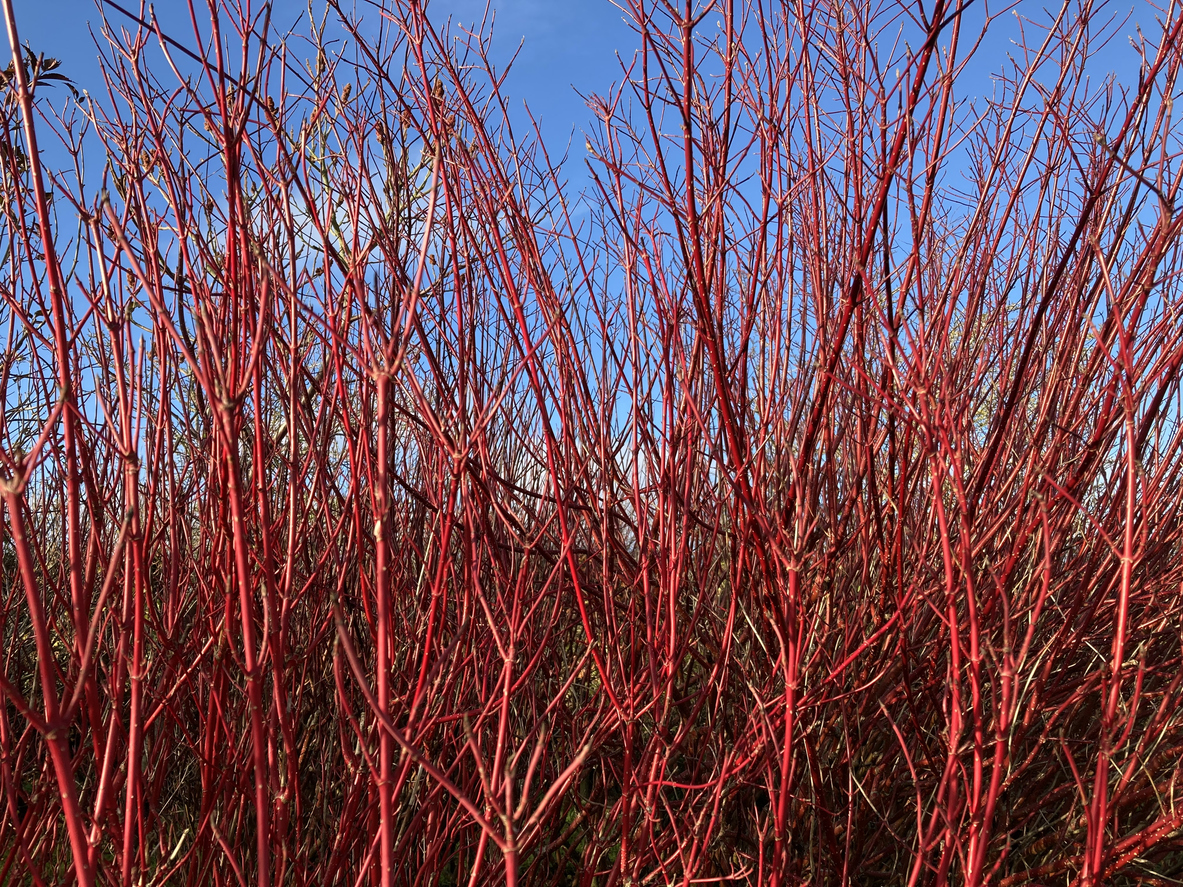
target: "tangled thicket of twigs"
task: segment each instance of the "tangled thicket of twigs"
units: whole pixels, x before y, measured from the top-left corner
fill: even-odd
[[[1171,113],[1183,46],[1178,8],[1141,45],[1141,78],[1124,90],[1085,78],[1100,22],[1088,0],[1022,22],[1024,42],[984,102],[961,97],[979,32],[953,3],[626,1],[641,47],[617,86],[592,102],[588,190],[577,200],[538,138],[514,135],[485,34],[433,28],[417,0],[389,0],[359,24],[335,8],[303,38],[273,32],[267,6],[224,0],[187,40],[121,17],[108,28],[105,98],[57,114],[31,63],[8,69],[0,137],[2,583],[0,587],[0,883],[97,885],[858,884],[1168,884],[1183,876],[1183,711],[1180,138]],[[34,138],[61,138],[74,174],[49,175]],[[81,174],[97,139],[107,166]]]

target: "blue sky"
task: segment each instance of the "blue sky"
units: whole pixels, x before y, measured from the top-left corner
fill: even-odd
[[[522,47],[506,90],[515,101],[526,101],[543,120],[545,134],[552,147],[557,139],[564,144],[574,128],[573,145],[583,146],[581,132],[590,116],[575,90],[602,92],[621,75],[615,52],[631,54],[636,38],[624,22],[622,12],[606,0],[497,0],[494,49],[499,61],[509,57],[518,46]],[[40,53],[63,60],[62,72],[76,81],[79,88],[92,88],[99,81],[94,44],[89,28],[101,21],[94,0],[14,0],[21,39]],[[479,21],[485,9],[484,0],[431,0],[427,9],[435,22],[452,15],[459,22]],[[163,25],[182,39],[192,34],[185,0],[159,0],[153,5]],[[276,0],[274,21],[290,24],[307,5],[306,0]],[[139,0],[118,0],[121,6],[138,11]],[[199,16],[206,0],[197,0]],[[114,23],[120,16],[112,10],[109,15]]]
[[[515,101],[524,100],[543,118],[548,139],[564,139],[574,129],[574,145],[583,143],[579,133],[590,117],[576,90],[602,92],[621,76],[616,53],[630,58],[637,38],[623,20],[623,13],[608,0],[494,0],[496,23],[494,35],[495,54],[501,61],[522,45],[507,91]],[[14,0],[22,39],[39,52],[64,60],[62,71],[84,88],[97,83],[98,71],[90,28],[100,20],[94,0]],[[437,22],[450,15],[462,22],[481,19],[486,0],[429,0],[428,11]],[[191,34],[186,0],[159,0],[153,6],[167,29],[183,38]],[[1143,0],[1116,0],[1105,5],[1107,12],[1120,18],[1133,9],[1131,21],[1122,31],[1133,33],[1135,20],[1144,21],[1148,35],[1157,31],[1151,23],[1153,12]],[[1126,41],[1118,37],[1099,61],[1098,72],[1113,66],[1136,77],[1136,70],[1122,70],[1134,59]],[[307,0],[275,0],[274,21],[291,23],[307,6]],[[981,61],[999,63],[1009,48],[1008,21],[1003,20],[997,34],[997,51],[989,46]],[[1021,13],[1038,18],[1049,5],[1042,0],[1023,0],[1015,5]],[[125,8],[138,9],[140,0],[119,0]],[[199,16],[205,0],[198,0]],[[121,17],[111,10],[113,22]],[[985,6],[978,0],[975,12]]]
[[[525,101],[541,122],[552,160],[560,156],[570,137],[572,148],[568,173],[579,179],[577,168],[584,156],[582,131],[591,128],[591,115],[576,91],[603,93],[622,76],[617,54],[629,60],[638,39],[624,20],[622,11],[607,0],[493,0],[496,11],[493,46],[494,61],[503,62],[521,46],[521,51],[505,89],[514,107]],[[94,0],[14,0],[22,39],[43,54],[63,60],[61,72],[92,92],[101,93],[91,28],[101,20]],[[1136,57],[1124,35],[1135,33],[1135,22],[1142,21],[1147,37],[1158,33],[1149,4],[1141,0],[1114,0],[1103,5],[1102,18],[1130,19],[1107,48],[1090,62],[1090,70],[1100,77],[1115,69],[1125,83],[1137,82]],[[1018,31],[1014,14],[1003,15],[957,89],[962,98],[992,93],[991,74],[1003,66]],[[428,12],[437,23],[451,15],[458,22],[479,21],[485,10],[485,0],[429,0]],[[184,42],[193,42],[186,0],[159,0],[154,6],[164,28]],[[273,22],[285,28],[294,25],[298,34],[306,31],[308,0],[274,0]],[[1021,0],[1014,7],[1020,14],[1045,21],[1057,0]],[[971,34],[985,7],[997,12],[1004,5],[977,0],[969,15],[967,32]],[[126,8],[139,9],[140,0],[118,0]],[[195,0],[202,26],[201,13],[205,0]],[[112,23],[122,20],[118,13],[109,11]],[[322,0],[313,0],[313,7],[322,7]],[[358,0],[359,10],[367,6]]]

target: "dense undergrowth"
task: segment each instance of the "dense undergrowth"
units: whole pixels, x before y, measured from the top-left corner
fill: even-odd
[[[640,45],[617,86],[591,99],[587,170],[560,162],[511,115],[483,33],[432,25],[414,0],[340,12],[332,2],[302,35],[275,32],[266,6],[241,0],[195,16],[196,33],[167,35],[112,11],[103,83],[73,101],[42,59],[6,73],[2,154],[2,584],[0,588],[0,883],[162,885],[795,884],[1173,884],[1183,877],[1183,736],[1180,142],[1172,110],[1183,44],[1179,9],[1164,10],[1161,34],[1143,22],[1140,79],[1123,87],[1086,76],[1106,22],[1087,0],[1022,20],[1023,41],[983,99],[968,101],[995,23],[950,4],[626,2]],[[76,167],[51,176],[34,138],[66,148]]]

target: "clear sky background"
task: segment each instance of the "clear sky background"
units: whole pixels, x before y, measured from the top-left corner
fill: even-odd
[[[630,59],[638,40],[619,9],[607,0],[493,0],[496,11],[493,46],[495,62],[503,62],[521,45],[521,51],[504,90],[518,108],[524,100],[542,123],[549,151],[555,158],[571,138],[572,158],[582,161],[583,130],[590,127],[591,114],[575,91],[603,93],[622,76],[617,54]],[[100,93],[96,51],[90,28],[97,29],[100,18],[94,0],[14,0],[22,39],[38,52],[63,60],[61,71],[79,86]],[[1090,63],[1093,73],[1100,77],[1115,69],[1126,84],[1135,84],[1137,79],[1136,57],[1124,35],[1135,33],[1135,23],[1142,21],[1149,36],[1160,32],[1153,22],[1154,10],[1142,0],[1113,0],[1105,6],[1101,19],[1113,16],[1120,21],[1133,11],[1118,37]],[[990,75],[1003,65],[1017,31],[1014,15],[1005,15],[977,56],[970,78],[960,80],[958,93],[965,98],[967,93],[990,94]],[[186,43],[193,42],[186,0],[157,0],[154,8],[165,29]],[[429,15],[438,23],[450,15],[462,23],[481,19],[486,0],[428,0]],[[308,8],[308,0],[274,0],[273,23],[284,28],[296,24],[296,32],[307,32],[306,18],[297,24],[297,17]],[[1044,21],[1056,0],[1019,0],[1019,12]],[[979,0],[971,11],[969,24],[980,21],[985,3]],[[139,9],[139,0],[118,0],[124,8]],[[108,14],[113,23],[121,18],[113,9]],[[206,0],[197,0],[199,17]],[[988,8],[998,10],[1003,4],[994,1]]]
[[[547,127],[565,131],[582,126],[589,116],[572,87],[585,91],[603,91],[621,75],[615,53],[631,56],[637,37],[623,20],[623,13],[608,0],[492,0],[496,11],[495,50],[503,59],[521,44],[522,50],[507,87],[513,98],[525,100],[547,119]],[[100,20],[94,0],[14,0],[22,39],[37,51],[64,61],[63,71],[84,87],[98,79],[94,45],[89,28]],[[429,0],[429,14],[438,22],[450,15],[461,21],[480,20],[486,0]],[[186,0],[157,0],[153,6],[161,22],[183,38],[191,34]],[[1118,0],[1105,6],[1106,11],[1121,18],[1131,9],[1134,13],[1127,31],[1133,32],[1133,21],[1151,22],[1153,12],[1145,2]],[[275,0],[273,21],[289,23],[307,6],[306,0]],[[1043,0],[1021,0],[1018,9],[1037,18],[1049,5]],[[1111,64],[1120,69],[1131,54],[1115,44]],[[138,9],[140,0],[118,0],[124,8]],[[1005,36],[1000,33],[1000,50],[1007,49]],[[116,22],[120,16],[112,10],[109,17]],[[197,0],[199,14],[206,3]]]

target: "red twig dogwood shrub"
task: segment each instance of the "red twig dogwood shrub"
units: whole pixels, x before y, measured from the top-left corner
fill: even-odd
[[[46,62],[24,52],[6,0],[10,48],[0,138],[2,575],[0,617],[0,883],[48,885],[904,884],[1173,884],[1183,873],[1183,736],[1180,143],[1173,111],[1183,44],[1177,7],[1143,30],[1136,85],[1088,77],[1106,23],[1089,0],[1019,19],[1021,41],[1006,62],[974,55],[995,22],[967,4],[625,1],[639,44],[616,86],[591,99],[586,188],[512,115],[484,33],[433,24],[416,0],[320,11],[303,36],[277,31],[268,4],[210,2],[187,35],[162,33],[150,13],[109,6],[103,82],[72,102]],[[75,165],[54,173],[37,139]]]

